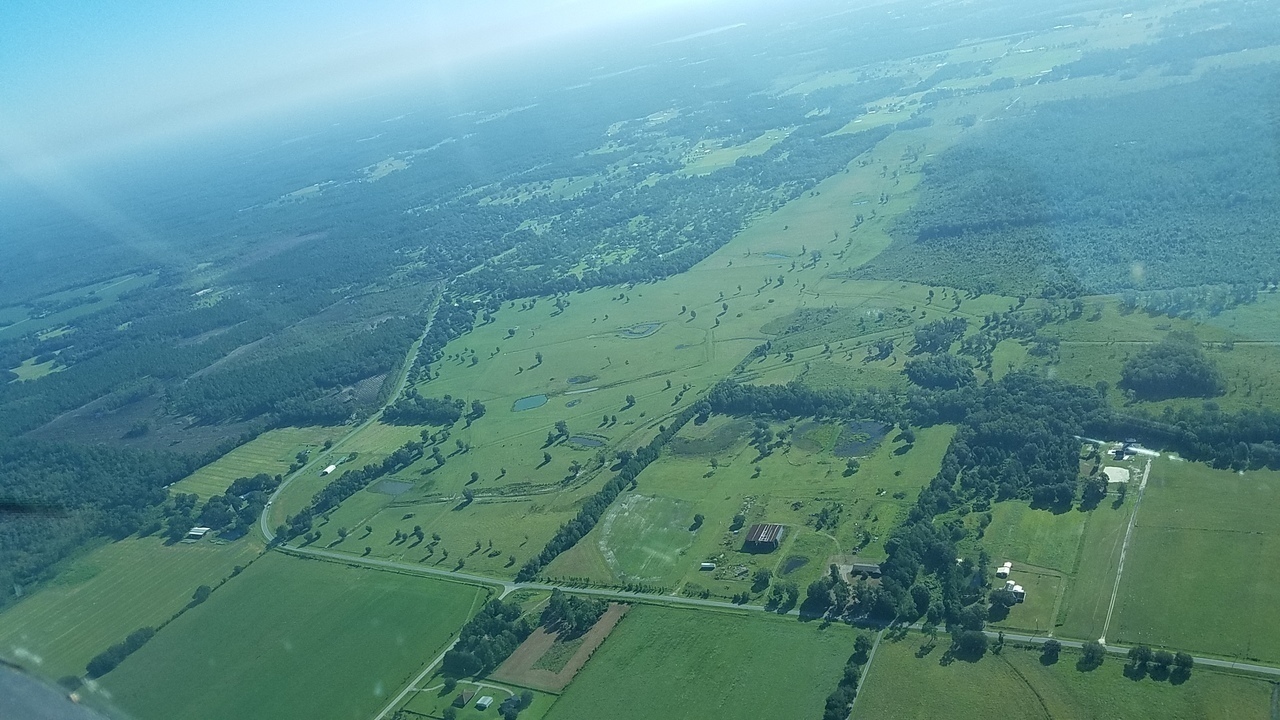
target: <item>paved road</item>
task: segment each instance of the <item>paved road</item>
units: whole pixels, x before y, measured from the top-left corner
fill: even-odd
[[[259,528],[265,540],[269,544],[275,540],[275,533],[270,521],[271,511],[275,501],[293,481],[320,466],[336,453],[350,439],[379,420],[386,404],[363,422],[349,432],[328,448],[319,453],[301,468],[295,472],[287,476],[271,495],[260,516]],[[398,398],[406,386],[410,369],[417,356],[422,340],[430,329],[441,297],[438,293],[429,310],[430,317],[418,342],[414,344],[399,372],[399,378],[395,390],[389,395],[388,404]]]
[[[1194,656],[1196,665],[1260,674],[1275,678],[1280,678],[1280,668],[1263,665],[1212,658]],[[1067,640],[1045,636],[1032,636],[1006,632],[1004,636],[1006,640],[1026,643],[1043,644],[1051,639],[1057,639],[1063,647],[1080,648],[1085,644],[1081,641]],[[1114,655],[1126,655],[1131,646],[1111,644],[1106,646],[1107,653]],[[993,638],[998,637],[999,632],[987,630],[986,634]]]

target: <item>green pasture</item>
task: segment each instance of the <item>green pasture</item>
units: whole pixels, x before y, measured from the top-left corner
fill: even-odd
[[[1272,684],[1257,680],[1197,668],[1183,685],[1149,679],[1134,681],[1123,676],[1121,658],[1108,657],[1101,667],[1088,673],[1077,670],[1075,651],[1064,650],[1056,664],[1044,665],[1039,652],[1007,646],[1000,655],[987,655],[977,662],[957,660],[946,665],[939,660],[949,641],[945,634],[940,636],[937,647],[921,658],[916,655],[925,638],[914,631],[902,640],[880,642],[851,717],[880,719],[985,718],[995,717],[1026,718],[1139,720],[1153,717],[1190,720],[1208,717],[1270,719]]]
[[[262,544],[250,536],[229,544],[211,542],[163,544],[158,538],[128,539],[100,547],[68,563],[56,579],[0,613],[0,655],[13,658],[29,654],[40,659],[34,670],[51,678],[82,674],[90,658],[142,626],[158,626],[182,608],[200,585],[215,585],[230,574],[235,566],[248,566],[262,550]]]
[[[1154,462],[1146,493],[1138,517],[1117,604],[1114,636],[1117,641],[1166,646],[1200,653],[1274,662],[1280,659],[1280,628],[1274,620],[1275,609],[1280,602],[1280,580],[1271,569],[1280,564],[1280,541],[1275,532],[1280,520],[1280,473],[1273,471],[1248,471],[1242,474],[1215,470],[1199,464],[1161,459]]]
[[[341,432],[340,428],[283,428],[272,430],[237,448],[171,486],[171,493],[194,493],[203,500],[214,495],[222,494],[236,479],[263,473],[271,475],[287,474],[290,464],[294,462],[298,453],[306,449],[314,454],[322,449],[323,441],[333,439]]]
[[[23,361],[19,366],[10,369],[17,375],[17,381],[35,380],[66,368],[54,368],[55,360],[52,359],[42,363],[37,363],[34,357]]]
[[[724,146],[712,141],[702,141],[687,153],[684,159],[685,165],[678,173],[684,175],[702,175],[733,166],[739,158],[761,155],[778,142],[786,138],[789,133],[789,129],[775,129],[767,132],[745,143],[737,145]]]
[[[156,635],[154,639],[101,680],[113,704],[142,720],[180,717],[225,718],[370,718],[447,644],[450,637],[485,598],[487,592],[474,587],[270,554]]]
[[[793,426],[811,451],[791,445],[753,464],[757,450],[740,439],[722,451],[702,456],[666,453],[645,470],[636,493],[650,499],[636,503],[633,517],[622,523],[601,522],[574,548],[549,565],[546,574],[553,577],[581,577],[604,583],[617,582],[627,566],[616,561],[620,556],[651,559],[645,569],[664,572],[644,575],[645,582],[673,589],[683,587],[687,592],[705,589],[723,598],[750,588],[753,570],[766,566],[781,578],[788,557],[804,558],[803,565],[785,576],[803,585],[825,573],[832,557],[851,554],[870,538],[860,554],[871,559],[884,557],[883,541],[903,517],[921,488],[935,475],[953,431],[948,426],[920,429],[913,450],[898,454],[903,445],[891,435],[861,461],[859,473],[845,477],[845,460],[810,438],[836,435],[833,428],[810,422],[774,426],[782,432]],[[742,552],[743,533],[752,523],[773,522],[789,525],[781,549],[762,555]],[[836,527],[814,528],[815,515],[836,504],[840,505]],[[622,496],[611,511],[620,517],[632,515],[630,495]],[[690,424],[676,438],[696,439],[705,431]],[[730,530],[734,515],[741,513],[746,519],[742,529]],[[702,526],[691,532],[690,525],[694,514],[705,515]],[[716,572],[697,569],[703,560],[717,563]],[[707,425],[717,424],[711,435],[727,425],[714,417]]]
[[[598,717],[619,720],[650,718],[710,718],[750,716],[779,717],[820,717],[825,697],[834,688],[853,647],[854,631],[840,624],[822,629],[818,623],[800,623],[793,618],[637,606],[625,617],[546,716],[554,720]]]
[[[526,560],[539,553],[558,528],[577,514],[580,501],[599,487],[591,486],[529,496],[481,498],[466,504],[461,496],[422,502],[398,501],[367,489],[359,492],[333,512],[327,521],[322,519],[314,526],[323,534],[315,546],[363,555],[368,547],[370,556],[501,577],[513,577]],[[424,536],[422,542],[412,537],[395,542],[396,531],[411,534],[415,526],[422,526]],[[350,533],[346,539],[340,539],[338,528],[346,528]],[[441,536],[439,544],[432,548],[434,533]]]

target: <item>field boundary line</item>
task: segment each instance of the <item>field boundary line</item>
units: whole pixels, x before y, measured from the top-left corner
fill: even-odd
[[[1140,484],[1121,549],[1116,575],[1102,634],[1098,641],[1105,645],[1117,598],[1122,578],[1126,556],[1134,531],[1141,502],[1144,496],[1152,464],[1154,458],[1148,458]]]

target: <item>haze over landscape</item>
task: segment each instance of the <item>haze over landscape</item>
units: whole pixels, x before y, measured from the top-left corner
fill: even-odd
[[[695,0],[432,3],[89,3],[65,9],[22,0],[0,14],[0,716],[79,711],[119,718],[352,718],[357,720],[798,717],[1280,718],[1279,527],[1280,510],[1280,13],[1257,0],[1010,0],[754,3]]]

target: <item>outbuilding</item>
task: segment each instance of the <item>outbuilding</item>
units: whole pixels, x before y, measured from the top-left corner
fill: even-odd
[[[715,563],[707,562],[701,562],[699,569],[701,571],[714,571],[717,567]]]
[[[850,576],[864,576],[870,578],[880,578],[882,573],[880,565],[875,563],[855,562],[850,566]]]
[[[207,534],[212,531],[210,527],[198,526],[190,529],[184,539],[191,540],[200,540]]]
[[[321,473],[322,476],[326,476],[330,474],[336,470],[336,464],[331,464],[324,469]]]
[[[479,710],[483,711],[488,709],[493,703],[493,696],[483,696],[478,700],[476,702],[475,707]]]
[[[778,524],[755,524],[750,527],[744,545],[744,550],[748,552],[770,552],[777,549],[780,545],[785,532],[785,526]]]

